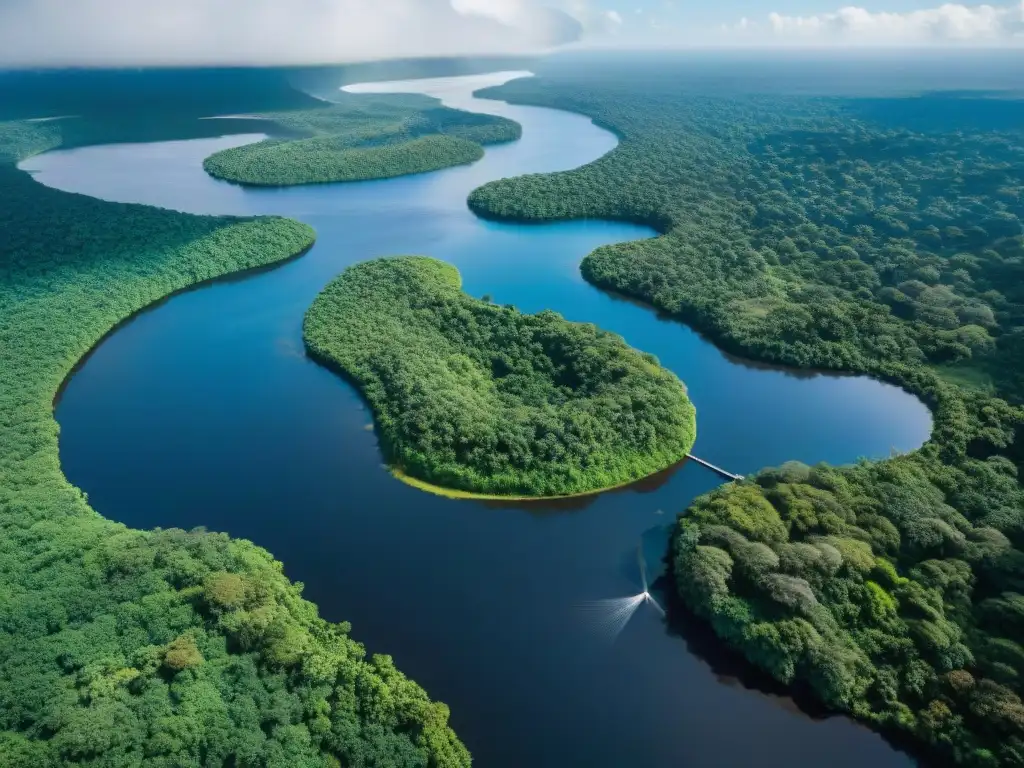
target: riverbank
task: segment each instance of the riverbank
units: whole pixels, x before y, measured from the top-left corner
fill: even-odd
[[[451,97],[451,104],[498,113],[525,126],[522,141],[490,148],[479,163],[424,176],[330,187],[248,190],[210,180],[201,163],[217,142],[108,148],[45,156],[34,162],[37,179],[114,199],[139,198],[176,208],[235,214],[281,213],[299,217],[317,229],[318,244],[307,256],[269,273],[179,296],[106,340],[70,382],[58,408],[62,465],[100,511],[131,526],[225,529],[269,547],[328,620],[350,620],[367,647],[394,655],[396,664],[451,707],[451,722],[480,765],[694,766],[827,760],[839,768],[906,768],[908,759],[847,719],[814,722],[742,687],[725,684],[650,612],[640,610],[610,651],[576,609],[580,602],[636,593],[636,541],[650,528],[720,481],[704,468],[686,467],[655,484],[642,483],[567,505],[554,499],[483,514],[502,501],[448,500],[397,482],[385,468],[358,392],[302,355],[301,316],[325,284],[346,266],[383,254],[427,251],[459,267],[467,293],[534,313],[551,307],[571,321],[594,321],[648,352],[684,379],[701,416],[700,456],[740,474],[793,458],[842,462],[920,446],[931,424],[926,409],[896,388],[861,379],[823,376],[809,379],[737,365],[687,328],[595,290],[579,277],[578,262],[599,246],[651,237],[649,228],[592,221],[527,228],[480,222],[465,208],[468,192],[490,179],[580,166],[613,149],[615,138],[576,115],[474,100],[467,92]],[[748,738],[721,742],[721,724],[739,718],[746,722]],[[151,182],[133,188],[123,171]]]

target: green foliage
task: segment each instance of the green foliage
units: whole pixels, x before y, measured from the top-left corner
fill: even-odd
[[[216,153],[205,160],[204,169],[215,177],[249,185],[288,185],[377,179],[424,172],[473,162],[484,156],[481,145],[518,139],[522,131],[518,124],[504,118],[473,114],[438,106],[436,100],[418,96],[381,96],[340,94],[340,103],[311,110],[265,114],[273,130],[288,132],[291,138],[277,138]]]
[[[268,553],[246,541],[194,530],[135,531],[100,517],[61,473],[52,403],[59,386],[75,364],[114,325],[150,303],[203,280],[279,262],[307,249],[315,237],[310,227],[281,218],[198,217],[142,206],[110,203],[45,188],[12,166],[19,158],[62,144],[63,122],[0,124],[0,549],[0,763],[5,766],[120,765],[410,766],[468,766],[469,755],[447,726],[448,712],[385,661],[366,658],[363,647],[348,637],[348,626],[325,623]]]
[[[1024,755],[1024,652],[1016,640],[1024,631],[1024,598],[1014,591],[1020,573],[1007,532],[986,527],[984,517],[970,520],[949,507],[942,489],[962,486],[964,473],[983,463],[969,460],[964,468],[943,467],[919,454],[845,468],[815,467],[796,484],[780,482],[780,472],[771,469],[741,484],[727,486],[696,500],[678,525],[673,544],[673,566],[680,596],[751,660],[784,682],[802,678],[829,704],[889,727],[907,728],[967,765],[986,765],[977,755],[986,751],[998,765],[1017,765]],[[794,515],[792,509],[807,497],[821,499],[835,529],[823,537],[805,509]],[[786,521],[782,537],[753,545],[746,532],[774,525]],[[879,519],[891,522],[896,539],[875,534]],[[1012,503],[1024,514],[1024,492],[1017,486]],[[804,630],[794,640],[794,621]],[[732,607],[742,600],[742,614]],[[946,679],[970,684],[943,684]]]
[[[424,172],[473,162],[483,157],[483,148],[470,141],[449,136],[429,136],[401,142],[372,146],[352,146],[333,137],[280,142],[272,141],[225,150],[206,159],[203,164],[207,172],[218,178],[255,185],[288,185],[377,179]]]
[[[163,663],[170,670],[175,673],[183,670],[197,667],[203,663],[204,659],[196,643],[195,638],[190,635],[181,635],[170,643],[165,650]],[[138,675],[137,670],[121,670],[115,680],[133,681]]]
[[[457,269],[423,256],[369,261],[350,268],[324,290],[307,313],[303,332],[310,354],[354,379],[372,406],[387,459],[410,476],[449,488],[500,495],[566,495],[622,484],[645,476],[682,459],[694,443],[694,411],[679,380],[650,357],[628,347],[621,338],[590,325],[570,323],[551,310],[530,316],[464,295]]]
[[[650,224],[663,233],[655,239],[600,248],[584,260],[582,272],[591,283],[636,297],[703,330],[721,346],[747,357],[799,367],[866,373],[901,385],[929,403],[935,419],[931,440],[913,455],[841,469],[787,465],[696,500],[680,521],[672,547],[678,593],[726,641],[780,680],[806,682],[829,705],[886,726],[909,730],[965,766],[1024,765],[1021,634],[1024,630],[1024,493],[1020,481],[1024,404],[1024,146],[1019,102],[984,100],[987,109],[1016,110],[1001,133],[960,118],[978,104],[953,97],[865,100],[738,92],[684,66],[624,59],[604,75],[552,64],[543,77],[510,82],[493,95],[516,102],[567,108],[589,115],[621,135],[618,149],[576,171],[499,180],[474,191],[469,204],[482,215],[530,222],[566,218],[614,218]],[[920,106],[929,119],[903,122]]]
[[[484,216],[532,221],[572,218],[617,218],[651,224],[665,233],[660,238],[599,248],[584,261],[583,274],[593,283],[640,298],[711,333],[722,346],[767,360],[803,367],[864,370],[898,379],[900,366],[966,363],[992,372],[1002,397],[1024,403],[1024,391],[1011,383],[1024,313],[1024,198],[1012,191],[1024,187],[1024,150],[1017,136],[980,132],[921,133],[885,122],[882,108],[861,118],[857,101],[692,91],[686,87],[686,70],[655,74],[640,65],[626,63],[615,78],[597,79],[553,66],[547,77],[517,80],[492,91],[499,98],[573,109],[591,115],[623,136],[623,144],[597,162],[573,171],[500,180],[474,190],[469,204]],[[966,107],[952,98],[940,106],[953,113]],[[899,100],[889,110],[898,115]]]

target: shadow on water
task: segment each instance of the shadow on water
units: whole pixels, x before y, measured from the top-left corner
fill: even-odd
[[[651,588],[665,609],[664,625],[666,634],[684,644],[688,652],[705,664],[720,684],[756,695],[776,708],[819,722],[848,719],[847,714],[829,708],[821,702],[808,684],[801,683],[785,685],[755,666],[740,653],[726,645],[714,632],[709,623],[698,616],[679,599],[672,584],[673,578],[670,559],[666,556],[663,563],[664,572]],[[931,768],[953,768],[955,764],[929,751],[907,733],[894,729],[882,729],[854,721],[865,731],[875,731],[893,748],[908,755],[920,766]]]
[[[487,499],[480,502],[484,507],[491,509],[511,510],[513,509],[539,515],[562,512],[576,512],[588,508],[602,497],[633,493],[642,494],[654,493],[666,486],[683,467],[690,462],[687,458],[675,464],[627,485],[591,494],[554,499],[534,500],[506,500]]]
[[[731,649],[716,636],[709,623],[696,615],[678,599],[672,586],[672,576],[668,563],[664,563],[665,572],[653,587],[666,610],[665,630],[668,634],[682,641],[688,650],[706,664],[720,683],[732,687],[738,687],[763,695],[775,705],[788,711],[802,714],[817,720],[825,719],[837,715],[819,703],[810,691],[783,685],[766,673],[756,668],[739,653]]]

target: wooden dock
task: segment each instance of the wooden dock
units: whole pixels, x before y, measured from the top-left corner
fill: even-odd
[[[692,454],[687,454],[686,458],[695,462],[732,481],[739,481],[744,479],[744,475],[733,474],[722,468],[700,458]]]

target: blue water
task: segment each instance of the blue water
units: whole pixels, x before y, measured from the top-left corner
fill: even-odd
[[[382,466],[369,414],[348,384],[304,358],[301,315],[324,285],[348,264],[379,255],[422,252],[457,264],[468,292],[531,311],[549,308],[622,334],[630,344],[657,356],[686,382],[699,413],[697,455],[741,474],[788,460],[846,462],[915,448],[929,435],[930,415],[916,399],[890,386],[860,378],[789,374],[729,359],[688,328],[588,286],[578,274],[579,260],[600,245],[655,235],[643,227],[598,221],[521,227],[480,221],[466,209],[466,195],[480,183],[507,175],[574,168],[613,149],[617,139],[581,116],[470,98],[479,77],[399,86],[443,96],[450,105],[512,117],[525,127],[522,141],[492,149],[474,166],[381,182],[252,191],[212,180],[200,168],[205,155],[258,137],[97,147],[49,153],[24,163],[43,184],[113,200],[148,203],[199,213],[276,213],[298,218],[316,227],[319,242],[308,255],[274,270],[183,294],[135,318],[102,343],[69,382],[57,408],[63,468],[102,514],[138,528],[207,526],[268,547],[329,620],[348,620],[371,651],[393,654],[399,667],[451,707],[453,724],[480,766],[706,767],[748,765],[907,766],[912,762],[880,737],[843,718],[810,720],[786,699],[752,690],[732,677],[712,645],[674,636],[651,606],[641,606],[613,646],[606,644],[576,608],[588,600],[628,596],[641,591],[635,551],[642,538],[649,560],[661,547],[662,531],[695,495],[716,486],[718,478],[698,465],[683,465],[635,488],[568,503],[517,505],[445,500],[395,482]]]

